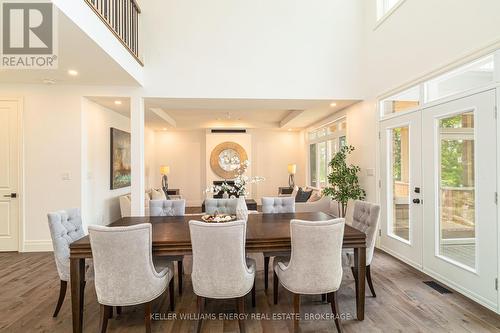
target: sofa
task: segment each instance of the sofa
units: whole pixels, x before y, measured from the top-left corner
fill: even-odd
[[[306,202],[295,202],[295,212],[317,212],[321,211],[327,213],[331,213],[337,216],[337,206],[335,202],[331,200],[329,196],[324,196],[321,189],[309,186],[305,186],[301,188],[305,191],[312,191],[313,193],[310,199]],[[295,197],[298,191],[299,187],[296,185],[292,193],[293,194],[283,195],[280,196],[291,196]],[[315,193],[317,196],[315,199],[313,196]]]
[[[119,201],[121,214],[121,217],[131,217],[131,194],[127,194],[119,197]],[[150,212],[149,211],[149,200],[166,200],[165,195],[161,196],[160,190],[151,189],[151,190],[146,191],[145,196],[145,216],[149,216]],[[169,195],[169,200],[178,200],[183,199],[182,195]],[[157,191],[154,193],[153,195],[153,191]]]

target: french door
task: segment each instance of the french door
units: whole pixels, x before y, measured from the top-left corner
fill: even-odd
[[[381,138],[381,168],[382,172],[381,183],[381,201],[382,205],[381,214],[381,247],[388,252],[404,260],[414,266],[422,268],[422,233],[421,162],[422,155],[421,146],[421,119],[420,112],[414,112],[381,122],[380,132]]]
[[[495,112],[496,99],[495,90],[491,90],[422,110],[423,123],[422,144],[424,148],[423,171],[424,178],[423,187],[425,196],[424,211],[424,269],[430,274],[492,308],[496,308],[498,303],[498,294],[496,290],[496,280],[498,271],[497,222],[497,212],[496,199],[497,185],[496,142],[497,138]]]
[[[17,251],[19,240],[19,209],[17,196],[19,180],[19,143],[18,139],[19,109],[19,104],[17,101],[0,99],[0,251]]]
[[[380,122],[381,146],[381,248],[446,284],[498,312],[497,274],[498,270],[497,187],[497,133],[495,113],[496,90],[490,90],[394,117]]]

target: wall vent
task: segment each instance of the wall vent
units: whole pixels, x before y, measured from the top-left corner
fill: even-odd
[[[246,133],[246,129],[211,129],[211,133]]]

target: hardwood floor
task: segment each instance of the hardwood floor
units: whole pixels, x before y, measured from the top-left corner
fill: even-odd
[[[353,319],[343,320],[344,332],[500,332],[500,316],[455,293],[442,295],[421,282],[430,278],[384,253],[377,251],[371,267],[377,298],[367,296],[366,301],[366,317],[362,323]],[[57,318],[51,318],[59,293],[59,281],[52,253],[0,253],[0,332],[71,332],[71,309],[69,292]],[[168,320],[175,316],[193,316],[196,311],[196,297],[192,291],[189,275],[185,275],[184,293],[180,298],[176,291],[176,310],[174,315],[168,311],[168,294],[163,295],[161,302],[154,303],[153,310],[159,317],[152,324],[152,332],[193,332],[196,320]],[[250,297],[246,299],[246,310],[249,315],[276,316],[293,312],[293,300],[290,294],[280,288],[279,305],[273,305],[271,286],[266,296],[264,291],[263,272],[257,271],[257,307],[252,309]],[[301,332],[336,332],[334,321],[330,319],[306,320],[305,315],[331,314],[330,304],[321,302],[321,296],[306,296],[302,298],[301,311],[302,319],[300,326]],[[123,307],[121,315],[115,315],[109,321],[108,332],[143,332],[143,307]],[[84,332],[97,332],[99,320],[99,311],[92,279],[88,278],[85,294]],[[345,270],[342,286],[338,293],[340,312],[351,319],[355,313],[355,303],[353,279],[349,270]],[[293,329],[293,320],[252,320],[246,322],[248,332],[287,332]],[[238,320],[204,320],[203,332],[238,332]],[[207,301],[207,313],[235,313],[233,301]],[[186,257],[186,272],[190,271],[190,257]],[[262,270],[262,259],[258,265]]]

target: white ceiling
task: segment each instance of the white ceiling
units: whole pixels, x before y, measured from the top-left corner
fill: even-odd
[[[358,102],[357,100],[270,100],[244,99],[185,99],[145,98],[145,125],[155,130],[179,130],[209,128],[263,128],[289,130],[300,130],[318,122],[338,111]],[[130,118],[130,102],[127,98],[113,97],[87,97],[95,102]],[[122,104],[116,105],[115,100],[120,100]],[[330,106],[333,102],[336,106]]]
[[[59,11],[58,20],[58,69],[54,70],[38,69],[40,70],[0,70],[0,83],[26,83],[41,84],[47,79],[55,81],[55,84],[104,85],[113,85],[138,86],[138,83],[117,63],[69,19],[63,13]],[[71,76],[67,73],[69,69],[77,70],[78,76]]]

